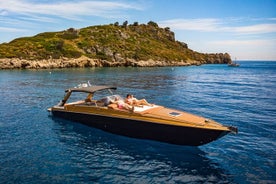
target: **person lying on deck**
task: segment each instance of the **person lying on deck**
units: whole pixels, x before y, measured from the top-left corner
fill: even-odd
[[[110,102],[112,103],[107,106],[114,109],[116,109],[116,108],[129,110],[133,112],[134,110],[134,106],[132,106],[126,103],[122,100],[121,100],[117,97],[116,96],[115,100],[111,100]]]
[[[129,94],[127,94],[125,101],[127,104],[137,106],[141,106],[145,105],[149,106],[153,106],[153,104],[148,103],[145,99],[141,99],[139,100],[135,98],[134,97],[133,95]]]

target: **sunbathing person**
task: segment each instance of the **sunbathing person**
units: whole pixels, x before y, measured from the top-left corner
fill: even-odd
[[[153,104],[148,103],[145,99],[141,99],[139,100],[135,98],[134,97],[133,95],[129,94],[127,94],[125,101],[127,104],[137,106],[141,106],[145,105],[149,106],[153,106]]]
[[[122,100],[121,100],[117,97],[116,96],[115,100],[111,100],[110,102],[112,103],[107,106],[114,109],[116,108],[116,107],[120,109],[122,109],[131,110],[133,113],[134,109],[134,106],[132,106],[126,103]]]

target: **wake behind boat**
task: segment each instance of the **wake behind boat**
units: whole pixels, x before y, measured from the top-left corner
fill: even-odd
[[[64,99],[59,104],[47,109],[53,114],[51,115],[78,122],[115,134],[141,139],[153,140],[172,144],[183,145],[198,146],[203,145],[218,139],[223,136],[231,132],[237,133],[237,128],[220,124],[212,120],[185,112],[158,105],[149,105],[135,106],[132,108],[120,108],[120,106],[110,106],[115,101],[124,99],[119,95],[109,95],[98,99],[94,99],[95,94],[105,91],[116,90],[116,87],[108,86],[79,86],[75,88],[66,89]],[[86,97],[82,100],[67,103],[68,100],[73,93],[85,93]]]

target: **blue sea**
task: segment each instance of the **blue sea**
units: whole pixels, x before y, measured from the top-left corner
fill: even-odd
[[[171,183],[276,183],[276,62],[248,61],[242,61],[240,67],[229,67],[225,65],[207,65],[184,67],[168,67],[134,68],[129,67],[109,68],[56,69],[46,70],[0,70],[0,183],[93,183]],[[64,90],[87,81],[96,85],[113,85],[118,87],[117,94],[125,95],[132,92],[137,98],[144,98],[153,103],[197,114],[217,121],[223,124],[235,126],[239,129],[238,134],[229,134],[214,142],[198,147],[180,146],[146,140],[140,140],[112,134],[74,122],[52,117],[46,109],[56,104],[63,98]]]

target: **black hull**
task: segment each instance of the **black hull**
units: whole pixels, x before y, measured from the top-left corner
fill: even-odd
[[[228,131],[216,130],[200,128],[187,127],[161,124],[141,121],[130,119],[124,119],[120,118],[88,114],[60,111],[52,111],[52,115],[73,121],[79,122],[111,133],[125,136],[134,138],[143,139],[153,140],[173,144],[179,145],[198,146],[206,144],[215,140],[229,133]]]

